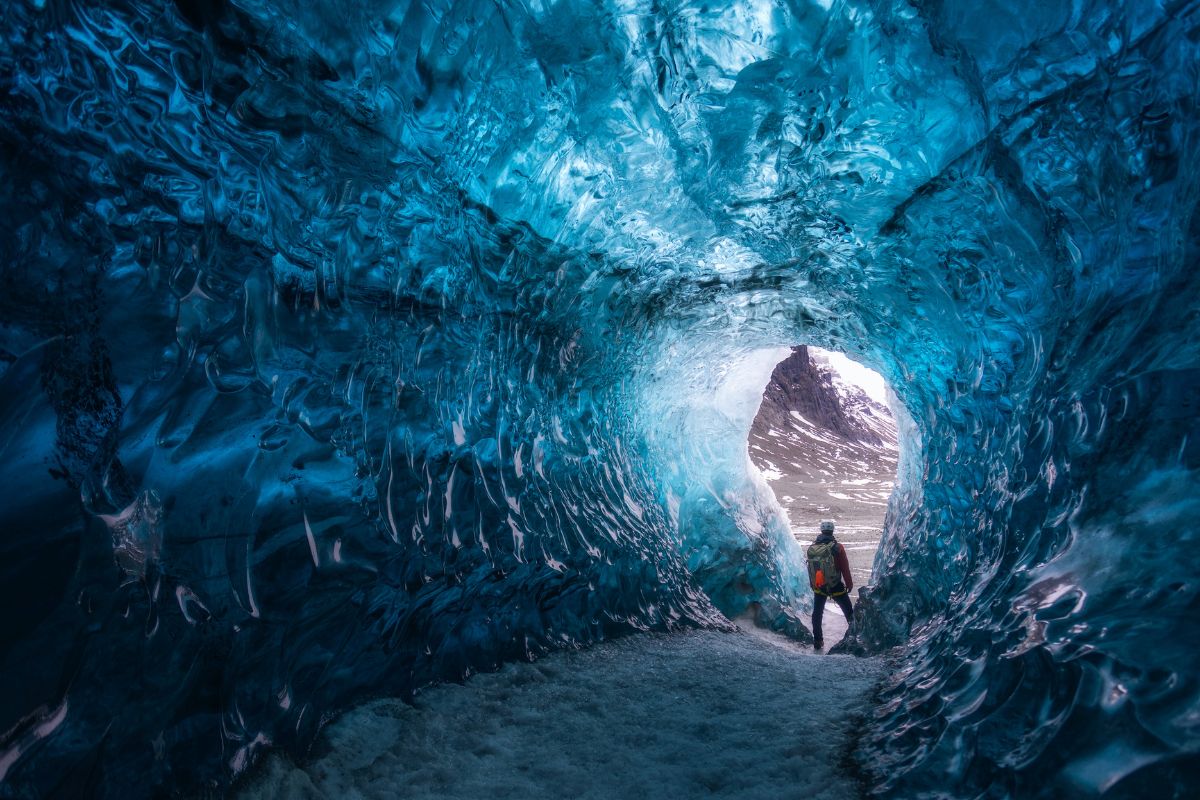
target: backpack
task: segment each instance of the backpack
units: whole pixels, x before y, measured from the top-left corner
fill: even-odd
[[[810,585],[814,592],[829,596],[842,593],[844,589],[842,577],[836,563],[835,557],[839,544],[835,539],[827,542],[812,544],[807,549],[808,568]]]

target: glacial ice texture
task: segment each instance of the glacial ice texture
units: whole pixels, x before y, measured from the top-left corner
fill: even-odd
[[[1200,783],[1200,586],[1195,579],[1200,511],[1200,215],[1200,17],[1195,2],[500,2],[14,1],[0,21],[0,519],[5,557],[0,562],[0,781],[6,794],[123,797],[228,785],[270,746],[301,753],[330,714],[365,695],[393,695],[541,652],[637,630],[717,625],[736,614],[805,638],[800,557],[778,504],[745,452],[757,398],[783,348],[802,342],[846,352],[882,373],[906,408],[899,482],[863,611],[861,648],[907,647],[859,752],[881,794],[1170,796]]]

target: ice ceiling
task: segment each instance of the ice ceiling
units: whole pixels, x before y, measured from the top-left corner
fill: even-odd
[[[578,2],[108,2],[105,6],[38,0],[6,7],[0,56],[0,365],[3,607],[0,780],[12,794],[76,793],[91,785],[110,798],[228,784],[268,745],[302,750],[328,715],[361,696],[395,693],[553,648],[634,630],[717,624],[738,613],[804,638],[799,556],[778,506],[748,464],[745,435],[780,348],[803,342],[847,352],[887,377],[908,409],[907,449],[868,600],[862,648],[908,647],[863,740],[876,791],[899,794],[1167,794],[1200,780],[1200,597],[1195,572],[1200,495],[1199,18],[1196,3]]]

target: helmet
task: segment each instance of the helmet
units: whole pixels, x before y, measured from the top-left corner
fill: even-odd
[[[820,526],[820,531],[823,533],[833,533],[835,526],[834,520],[827,519],[821,521]]]

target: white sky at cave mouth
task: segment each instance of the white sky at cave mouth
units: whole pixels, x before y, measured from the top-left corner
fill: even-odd
[[[885,380],[880,374],[852,360],[842,353],[822,349],[810,346],[810,352],[820,359],[825,359],[833,370],[838,373],[845,382],[858,386],[872,399],[881,404],[887,405]]]

